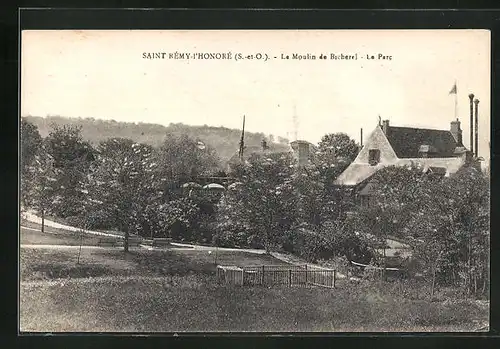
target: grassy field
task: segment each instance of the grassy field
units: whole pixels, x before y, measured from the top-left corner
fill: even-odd
[[[206,251],[188,250],[158,250],[134,249],[125,254],[121,248],[109,249],[83,249],[79,264],[77,264],[78,249],[28,249],[22,248],[20,254],[20,273],[21,281],[46,280],[58,278],[71,278],[113,276],[166,276],[175,275],[179,276],[190,275],[214,275],[216,270],[214,254],[210,254]],[[247,265],[278,264],[286,264],[270,256],[242,252],[218,251],[217,264],[232,265],[236,264]]]
[[[37,224],[22,224],[29,229],[21,227],[20,236],[20,244],[36,244],[59,245],[65,245],[78,246],[81,240],[82,245],[87,246],[93,246],[98,245],[100,238],[102,237],[89,235],[83,235],[82,238],[78,232],[64,231],[60,229],[46,228],[43,234],[39,231],[33,230],[31,229],[38,229]]]
[[[104,280],[90,284],[83,284],[76,281],[58,283],[47,285],[28,285],[21,288],[21,329],[25,331],[107,331],[158,332],[209,331],[331,331],[466,331],[475,329],[474,319],[485,321],[483,311],[473,303],[465,302],[449,305],[397,300],[390,297],[382,298],[345,289],[334,291],[316,288],[260,288],[216,287],[208,277],[193,276],[173,277],[162,280]]]
[[[215,266],[213,253],[195,250],[178,250],[152,251],[137,249],[127,254],[117,249],[83,249],[80,266],[76,264],[77,249],[52,250],[46,249],[21,249],[21,264],[20,315],[22,331],[111,331],[154,332],[215,331],[384,331],[470,331],[488,322],[488,309],[471,301],[435,302],[401,297],[391,289],[346,284],[338,289],[278,287],[274,288],[225,286],[217,286],[214,278]],[[218,264],[248,265],[277,264],[283,263],[269,256],[238,252],[218,251]]]

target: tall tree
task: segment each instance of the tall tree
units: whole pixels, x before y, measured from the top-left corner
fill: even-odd
[[[56,215],[64,218],[72,216],[77,216],[80,214],[81,202],[85,199],[80,190],[80,184],[85,178],[91,165],[94,160],[94,150],[90,144],[82,139],[81,132],[81,127],[64,125],[64,126],[53,125],[53,129],[46,138],[47,150],[53,159],[55,168],[60,170],[57,177],[57,191],[62,200],[54,206],[54,212]]]
[[[159,149],[158,154],[159,169],[161,176],[167,178],[167,182],[179,184],[195,180],[199,175],[205,175],[216,172],[219,168],[219,159],[214,149],[198,140],[192,139],[185,135],[178,136],[171,134],[167,134],[165,140]]]
[[[22,205],[26,206],[26,196],[30,190],[30,186],[33,184],[32,171],[33,164],[35,160],[35,156],[40,152],[42,144],[42,138],[38,130],[37,126],[23,119],[22,118],[20,128],[21,128],[20,141],[21,141],[20,158],[21,196]]]
[[[223,230],[228,225],[244,227],[249,236],[255,236],[262,241],[267,252],[271,251],[280,240],[285,231],[289,231],[295,222],[294,218],[296,205],[291,176],[294,170],[294,160],[290,154],[282,153],[276,153],[267,155],[263,154],[259,155],[255,154],[251,155],[247,164],[241,164],[233,173],[237,178],[237,182],[228,190],[219,206],[219,229]]]
[[[322,214],[323,208],[326,198],[326,188],[328,185],[327,180],[315,166],[306,166],[308,167],[297,168],[291,176],[295,195],[297,202],[297,221],[313,227],[318,227],[323,223]]]
[[[469,294],[478,294],[478,285],[482,285],[483,290],[486,286],[486,280],[489,280],[488,273],[489,262],[490,208],[490,188],[487,176],[478,169],[471,167],[461,168],[454,176],[447,180],[443,189],[451,199],[441,204],[451,218],[452,226],[455,232],[452,240],[453,244],[447,251],[448,264],[446,270],[447,274],[453,274],[452,271],[459,269],[459,276],[463,286]]]
[[[393,166],[387,167],[379,171],[370,179],[372,186],[372,196],[377,203],[360,209],[358,216],[364,220],[364,227],[375,235],[384,239],[390,236],[404,238],[409,233],[408,228],[408,224],[413,218],[414,213],[418,210],[419,200],[425,199],[428,194],[425,190],[430,188],[434,180],[440,180],[439,177],[435,177],[431,175],[424,173],[422,168],[410,164],[408,167],[401,167]]]
[[[333,133],[324,135],[318,145],[318,149],[317,156],[321,162],[329,164],[333,162],[338,162],[341,158],[348,164],[354,160],[360,151],[360,146],[345,133]]]
[[[98,147],[99,161],[99,166],[96,172],[96,185],[99,190],[99,200],[104,203],[104,209],[108,212],[108,216],[114,218],[114,225],[125,234],[125,251],[128,251],[130,233],[136,231],[141,219],[144,215],[147,206],[157,195],[157,188],[158,182],[155,173],[155,165],[153,147],[144,144],[134,143],[131,139],[115,138],[100,143]]]
[[[333,185],[334,181],[349,165],[355,158],[359,151],[359,147],[354,140],[350,139],[348,135],[343,133],[336,133],[323,136],[311,158],[310,164],[300,168],[294,173],[294,184],[297,195],[300,199],[300,211],[303,221],[317,227],[327,222],[332,222],[338,219],[344,219],[343,214],[352,208],[351,194],[344,189]]]
[[[27,175],[30,179],[30,185],[27,189],[25,197],[25,202],[27,206],[35,209],[41,216],[42,221],[41,228],[42,233],[44,232],[45,224],[45,216],[53,212],[53,206],[60,202],[60,197],[56,197],[57,189],[57,177],[59,172],[57,168],[54,167],[54,160],[53,158],[46,149],[43,143],[34,156],[33,161],[26,169]]]
[[[486,288],[488,274],[489,242],[489,184],[483,173],[473,167],[464,167],[448,178],[434,175],[430,173],[424,173],[422,168],[411,166],[409,167],[392,167],[381,170],[376,176],[377,184],[373,191],[373,206],[360,208],[356,215],[357,229],[363,232],[373,234],[382,241],[391,236],[396,236],[407,241],[413,248],[413,257],[421,262],[425,274],[429,276],[432,293],[439,281],[456,285],[461,284],[468,293],[475,293]]]
[[[182,238],[192,238],[189,233],[193,224],[197,221],[199,214],[199,207],[190,197],[185,197],[177,199],[159,205],[157,209],[159,219],[159,223],[171,237]]]

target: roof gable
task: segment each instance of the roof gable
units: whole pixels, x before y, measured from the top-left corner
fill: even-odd
[[[423,145],[427,146],[434,151],[428,154],[429,157],[453,157],[456,148],[464,145],[457,143],[451,132],[446,130],[421,129],[405,127],[396,127],[390,126],[386,135],[386,136],[390,144],[398,158],[416,158],[420,157],[419,151]]]
[[[334,184],[339,185],[343,185],[352,186],[357,185],[373,175],[379,170],[385,166],[382,164],[372,166],[368,164],[356,163],[351,163],[347,169],[339,175],[339,176],[334,182]]]

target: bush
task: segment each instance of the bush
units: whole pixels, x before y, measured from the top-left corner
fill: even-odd
[[[65,222],[70,226],[79,228],[83,228],[85,224],[85,219],[84,217],[76,216],[70,216],[65,218]]]
[[[332,258],[328,260],[318,260],[318,264],[319,264],[328,268],[337,270],[338,271],[345,275],[347,275],[347,273],[350,267],[350,263],[348,259],[344,256],[338,256]]]
[[[332,258],[344,256],[349,260],[354,260],[362,263],[366,263],[373,259],[373,255],[366,244],[354,234],[332,225],[325,225],[317,230],[305,229],[299,229],[287,232],[281,239],[281,246],[286,252],[293,253],[311,262],[316,262],[319,260],[331,260]]]
[[[209,243],[213,241],[214,230],[209,227],[198,227],[200,228],[196,229],[196,234],[194,234],[194,241],[196,242]]]
[[[216,224],[214,221],[214,217],[210,215],[206,214],[201,214],[198,220],[193,228],[193,232],[192,236],[194,241],[206,243],[207,242],[212,242],[213,238],[216,228]]]
[[[283,235],[281,239],[281,246],[282,250],[289,253],[293,253],[298,252],[294,249],[297,247],[294,240],[294,231],[286,231]]]
[[[308,261],[312,262],[316,262],[320,259],[327,260],[333,257],[334,253],[331,249],[329,244],[325,237],[321,234],[311,230],[301,229],[294,232],[296,233],[292,235],[291,239],[293,247],[292,248],[293,253],[297,254]]]
[[[247,243],[246,243],[248,247],[258,249],[262,249],[265,247],[263,242],[261,238],[257,235],[251,235],[247,237]]]
[[[88,213],[87,217],[87,227],[90,229],[111,229],[113,228],[115,224],[114,220],[110,215],[105,212],[101,210],[97,211],[95,211]]]
[[[177,239],[183,241],[190,241],[192,237],[192,231],[183,223],[179,221],[176,221],[170,225],[170,235],[172,238]]]
[[[374,259],[374,255],[368,244],[352,232],[342,232],[341,236],[337,240],[336,244],[332,248],[340,255],[347,256],[348,260],[355,261],[361,263],[370,263],[370,261]]]
[[[214,234],[212,241],[215,246],[224,247],[235,247],[240,243],[243,241],[239,240],[238,234],[228,231],[225,231]]]

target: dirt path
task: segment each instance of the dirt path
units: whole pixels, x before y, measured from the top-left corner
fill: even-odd
[[[236,248],[228,248],[209,246],[196,245],[194,244],[176,243],[172,242],[171,245],[174,246],[182,248],[188,248],[192,250],[196,250],[211,251],[215,252],[215,250],[222,251],[231,251],[244,252],[258,254],[264,254],[267,252],[263,249],[258,249]]]

